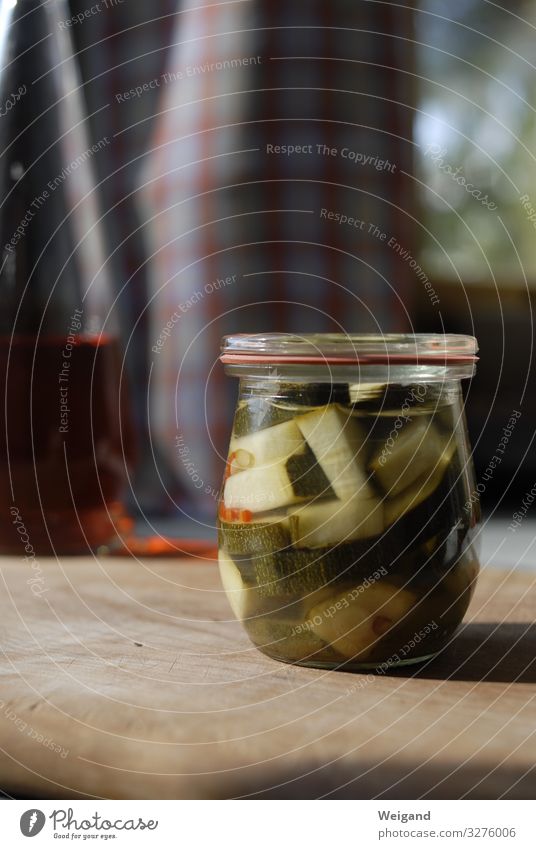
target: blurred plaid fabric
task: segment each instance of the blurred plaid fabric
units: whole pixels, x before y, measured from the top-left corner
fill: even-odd
[[[81,63],[94,140],[112,139],[95,161],[99,171],[112,276],[121,295],[118,301],[134,397],[137,425],[144,450],[135,485],[135,498],[145,510],[161,511],[172,497],[192,512],[212,514],[234,403],[234,388],[216,363],[221,335],[229,332],[406,329],[416,280],[407,260],[413,249],[412,127],[414,90],[411,10],[371,0],[311,0],[307,3],[258,0],[183,5],[177,0],[160,0],[155,8],[125,0],[70,27]],[[72,14],[84,13],[90,6],[83,0],[71,0]],[[302,153],[287,154],[291,146],[301,146]],[[354,223],[340,223],[340,216],[354,219]]]
[[[141,97],[118,101],[117,96],[164,73],[168,45],[172,39],[178,0],[158,0],[157,5],[125,0],[121,3],[95,4],[82,0],[70,0],[71,14],[81,18],[67,27],[73,39],[84,82],[84,91],[93,143],[107,137],[109,142],[92,161],[98,172],[104,224],[103,231],[107,241],[109,275],[118,298],[115,311],[119,318],[125,347],[133,410],[140,448],[138,464],[132,484],[130,509],[158,512],[170,507],[162,490],[161,479],[172,491],[176,481],[175,475],[162,458],[154,469],[154,453],[149,441],[146,408],[146,392],[149,370],[149,330],[147,254],[136,196],[144,154],[149,143],[153,127],[152,117],[157,110],[158,90],[148,88]]]
[[[412,159],[412,129],[414,96],[412,10],[369,0],[311,0],[307,3],[276,0],[239,0],[225,3],[202,2],[178,15],[165,72],[158,77],[159,109],[152,122],[154,130],[139,191],[150,258],[151,327],[149,335],[151,436],[183,482],[183,508],[199,515],[213,515],[236,389],[217,363],[220,337],[229,332],[292,331],[387,331],[408,329],[413,292],[418,284],[408,261],[414,250]],[[289,145],[301,150],[289,154]]]

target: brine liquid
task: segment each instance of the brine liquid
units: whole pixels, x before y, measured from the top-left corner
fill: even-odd
[[[478,517],[459,393],[454,385],[357,387],[305,385],[283,385],[271,398],[253,388],[244,394],[237,411],[219,512],[220,570],[232,606],[256,646],[276,659],[315,666],[358,668],[410,663],[432,656],[448,642],[463,618],[473,592],[478,566],[473,537]]]
[[[20,529],[22,523],[35,553],[77,553],[109,541],[114,533],[114,524],[120,515],[120,498],[127,465],[133,458],[133,440],[124,391],[120,386],[120,359],[117,341],[109,337],[98,339],[86,335],[68,339],[57,337],[37,339],[25,336],[0,340],[1,396],[4,407],[3,427],[0,432],[0,455],[4,472],[0,485],[0,549],[3,553],[24,554]]]

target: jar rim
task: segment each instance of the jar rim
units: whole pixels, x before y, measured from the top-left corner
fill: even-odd
[[[223,338],[220,359],[224,364],[313,364],[414,365],[469,364],[478,362],[476,354],[478,347],[476,338],[468,335],[452,334],[362,334],[322,333],[301,335],[288,333],[229,334]]]

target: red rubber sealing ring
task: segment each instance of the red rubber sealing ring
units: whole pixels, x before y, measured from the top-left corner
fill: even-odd
[[[333,357],[286,355],[271,355],[251,354],[246,353],[225,353],[220,356],[220,361],[225,364],[260,364],[264,363],[273,364],[300,364],[353,365],[357,364],[368,365],[380,364],[415,365],[430,365],[469,364],[478,362],[479,358],[475,355],[424,355],[420,357],[416,355],[399,354],[385,355],[365,355],[353,357]]]

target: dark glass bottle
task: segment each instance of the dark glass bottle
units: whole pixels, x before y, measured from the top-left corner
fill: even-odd
[[[88,136],[80,83],[70,41],[68,6],[59,0],[52,3],[39,0],[3,0],[0,12],[0,248],[2,260],[0,270],[0,385],[3,413],[0,434],[0,455],[4,469],[0,484],[0,553],[78,553],[111,540],[120,511],[120,497],[133,446],[117,330],[111,310],[110,287],[91,161],[111,142],[107,137],[92,144]]]

